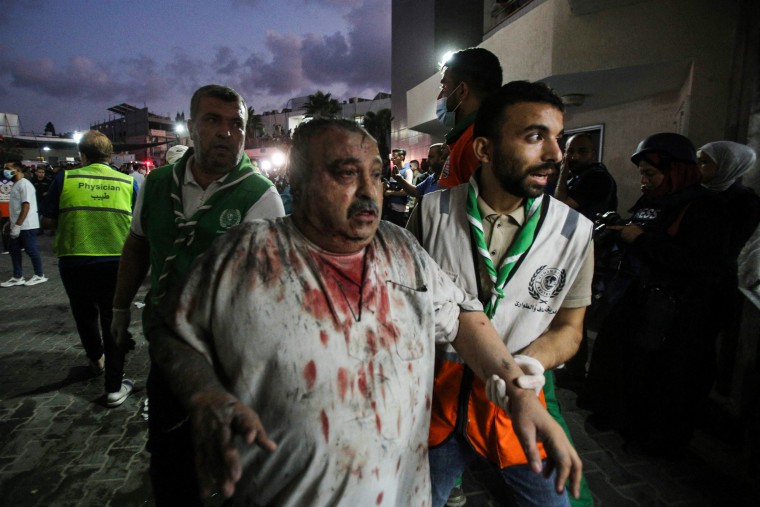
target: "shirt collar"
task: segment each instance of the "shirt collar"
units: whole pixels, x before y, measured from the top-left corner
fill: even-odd
[[[195,155],[192,153],[186,162],[185,169],[184,185],[190,185],[200,187],[191,170]],[[216,180],[210,183],[209,187],[222,184],[226,180],[230,173],[229,173]]]
[[[525,220],[525,208],[523,203],[510,213],[504,214],[500,214],[495,211],[483,200],[481,196],[478,196],[477,201],[478,208],[482,218],[494,222],[503,216],[510,217],[518,226],[523,227]]]

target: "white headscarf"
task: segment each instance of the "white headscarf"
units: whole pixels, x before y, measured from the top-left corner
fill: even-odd
[[[712,191],[721,192],[729,188],[736,180],[744,175],[752,169],[755,163],[757,157],[753,149],[745,145],[729,141],[717,141],[702,146],[700,150],[708,155],[717,165],[717,171],[714,177],[710,181],[702,183],[702,186]]]

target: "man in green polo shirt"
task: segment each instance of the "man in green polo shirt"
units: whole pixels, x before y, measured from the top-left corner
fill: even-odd
[[[168,288],[182,281],[195,258],[207,249],[215,238],[243,221],[284,216],[282,201],[272,183],[254,170],[244,150],[247,106],[243,98],[232,89],[218,85],[207,85],[197,90],[191,99],[191,118],[188,125],[193,145],[179,161],[153,170],[140,189],[130,230],[122,255],[114,306],[113,332],[124,349],[134,344],[129,335],[130,305],[150,268],[150,289],[143,314],[143,328],[147,339],[151,340],[150,324],[152,311],[160,305]],[[150,473],[156,505],[201,505],[185,413],[178,405],[156,365],[152,363],[147,385],[150,404],[148,449],[151,453]]]

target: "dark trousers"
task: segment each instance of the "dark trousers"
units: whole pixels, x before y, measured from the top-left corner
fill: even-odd
[[[159,507],[171,507],[181,505],[185,507],[202,507],[203,503],[200,496],[199,485],[195,469],[195,461],[193,443],[190,428],[190,421],[186,420],[184,411],[174,397],[165,378],[156,365],[152,364],[147,383],[149,402],[149,429],[148,450],[151,454],[150,467],[150,475],[155,505]]]
[[[90,361],[97,361],[105,352],[105,392],[116,392],[120,390],[123,376],[125,354],[116,347],[110,331],[112,319],[112,307],[116,284],[119,261],[106,261],[74,266],[59,265],[60,276],[67,294],[80,339]]]

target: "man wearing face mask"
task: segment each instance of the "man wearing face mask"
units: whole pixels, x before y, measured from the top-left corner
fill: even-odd
[[[492,93],[498,90],[502,82],[502,70],[497,57],[489,51],[482,48],[467,48],[453,54],[442,66],[441,90],[436,105],[436,114],[439,121],[451,129],[444,137],[450,148],[450,155],[446,162],[438,183],[440,187],[450,188],[468,181],[479,164],[472,149],[473,127],[475,116],[483,100]]]

